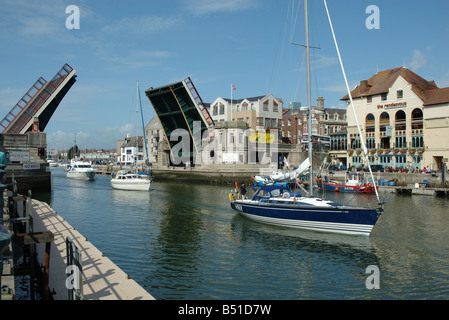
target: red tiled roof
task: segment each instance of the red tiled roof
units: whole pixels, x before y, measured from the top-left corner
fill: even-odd
[[[445,103],[449,102],[449,87],[444,87],[446,88],[441,88],[437,89],[429,90],[423,92],[424,96],[424,100],[423,98],[424,104],[422,105],[431,105]]]
[[[449,102],[449,88],[438,88],[434,81],[427,81],[409,69],[402,67],[400,67],[379,72],[366,81],[362,81],[361,84],[351,91],[352,98],[359,98],[363,96],[375,95],[383,93],[386,93],[400,75],[412,86],[412,89],[419,98],[423,101],[424,105],[428,105]],[[345,95],[341,100],[349,100],[349,95]]]

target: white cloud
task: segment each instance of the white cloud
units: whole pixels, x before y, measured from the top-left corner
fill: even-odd
[[[242,11],[259,7],[259,0],[224,0],[220,1],[212,0],[184,0],[183,2],[188,11],[196,15],[204,15],[213,13],[224,12],[235,12]]]
[[[328,57],[321,54],[318,54],[315,58],[313,62],[313,65],[315,69],[317,69],[329,67],[335,65],[337,65],[339,62],[337,57]]]
[[[410,65],[410,68],[414,71],[416,71],[422,67],[426,65],[427,61],[425,55],[419,50],[414,50],[412,54],[412,60],[409,65]]]

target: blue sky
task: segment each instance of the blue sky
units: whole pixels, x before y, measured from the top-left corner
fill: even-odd
[[[76,133],[78,145],[82,148],[115,148],[116,140],[123,139],[127,133],[135,135],[136,79],[140,84],[145,122],[149,122],[155,113],[144,92],[147,88],[169,84],[191,77],[204,102],[213,102],[218,96],[229,98],[231,82],[238,88],[232,93],[235,99],[271,93],[285,102],[301,100],[306,105],[305,49],[289,43],[305,43],[302,8],[298,11],[298,0],[222,0],[218,1],[198,0],[39,0],[0,0],[0,118],[4,117],[36,80],[41,76],[48,80],[67,62],[77,71],[77,81],[61,103],[46,128],[48,148],[70,148]],[[327,0],[347,75],[351,88],[376,72],[405,65],[426,79],[435,81],[439,87],[449,87],[449,19],[449,0],[420,1],[414,0]],[[323,95],[327,107],[341,106],[341,99],[346,93],[323,1],[309,0],[311,45],[319,46],[321,50],[312,50],[312,101]],[[74,4],[80,9],[80,29],[66,29],[66,7]],[[379,7],[380,29],[368,29],[365,23],[370,14],[365,11],[370,4]]]

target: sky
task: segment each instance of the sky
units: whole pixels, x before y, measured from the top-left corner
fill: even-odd
[[[232,93],[234,99],[271,94],[284,101],[284,107],[291,101],[299,101],[307,106],[305,49],[297,44],[305,44],[303,1],[294,0],[41,0],[0,0],[0,118],[4,117],[39,77],[50,80],[66,62],[76,70],[77,81],[61,102],[45,129],[49,149],[68,149],[73,145],[75,134],[79,148],[115,149],[118,141],[136,133],[136,81],[139,81],[144,120],[147,124],[156,114],[144,92],[150,87],[157,87],[191,78],[204,102],[212,102],[218,97],[231,98],[231,83],[237,87]],[[416,0],[327,0],[337,40],[350,88],[380,71],[402,66],[409,68],[427,80],[434,80],[439,87],[449,87],[449,18],[449,0],[420,1]],[[309,0],[310,45],[317,48],[311,48],[311,77],[312,105],[319,96],[325,97],[325,107],[346,107],[340,99],[347,93],[323,0]],[[74,14],[69,5],[79,8],[79,20]],[[376,6],[377,11],[367,10],[370,5]]]

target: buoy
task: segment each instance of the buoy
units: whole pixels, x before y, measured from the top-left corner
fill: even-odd
[[[235,194],[234,193],[230,193],[229,196],[229,200],[232,201],[230,202],[235,201]]]
[[[339,188],[337,186],[335,189],[335,192],[339,192]]]

